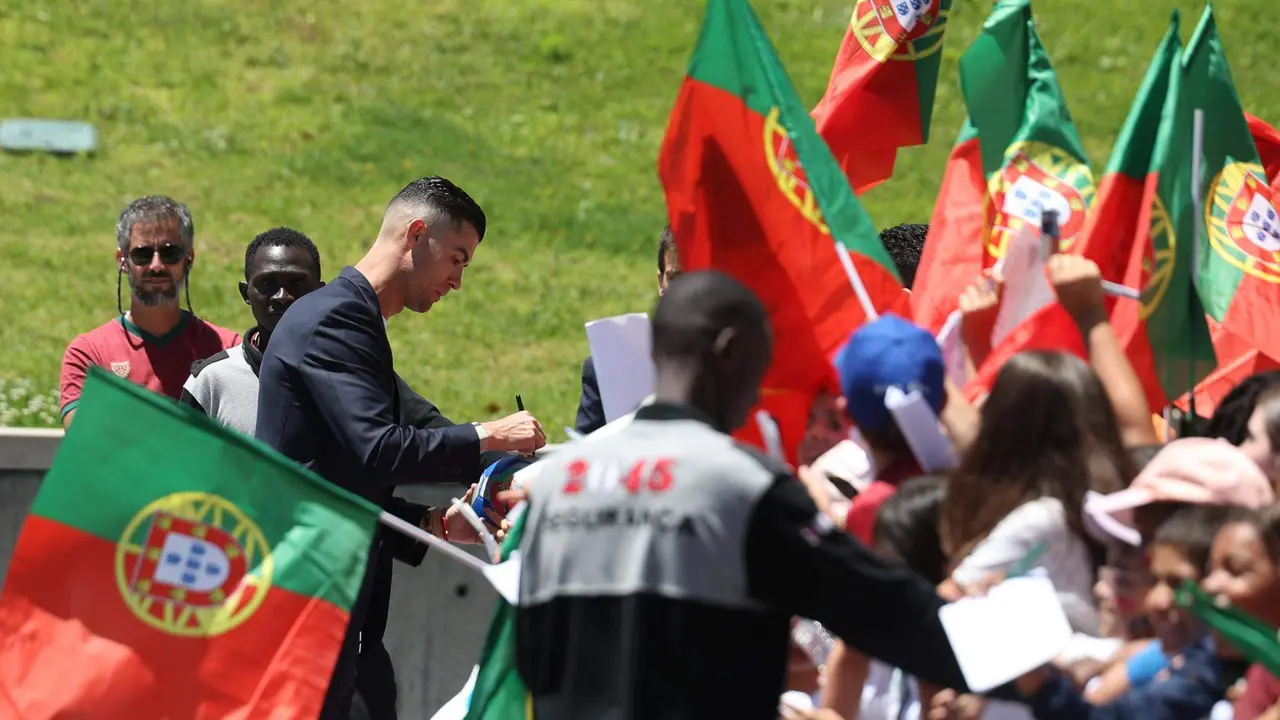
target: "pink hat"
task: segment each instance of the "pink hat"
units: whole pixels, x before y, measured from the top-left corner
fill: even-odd
[[[1275,496],[1270,480],[1242,451],[1224,440],[1203,438],[1176,439],[1164,446],[1137,476],[1128,489],[1107,495],[1090,492],[1086,495],[1084,506],[1086,518],[1093,521],[1106,534],[1135,546],[1141,545],[1141,537],[1134,525],[1133,512],[1136,508],[1155,503],[1167,502],[1200,505],[1233,505],[1257,509],[1273,504]]]

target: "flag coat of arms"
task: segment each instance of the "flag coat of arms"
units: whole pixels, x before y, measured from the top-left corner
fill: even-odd
[[[754,291],[768,310],[778,352],[764,382],[761,407],[770,411],[770,399],[807,406],[815,394],[835,386],[831,357],[866,318],[836,251],[837,241],[847,250],[877,312],[883,312],[906,300],[891,258],[879,240],[879,231],[856,197],[796,93],[766,33],[747,0],[710,0],[697,44],[669,122],[658,163],[670,220],[684,271],[716,269],[735,277]],[[778,418],[789,459],[793,460],[807,414],[788,412],[799,417],[798,428],[784,418]]]
[[[361,583],[377,519],[377,508],[310,473],[271,450],[173,402],[115,377],[105,369],[91,368],[77,414],[23,526],[0,597],[0,716],[17,718],[114,717],[142,720],[178,718],[312,718],[318,715]]]
[[[927,143],[940,66],[944,35],[953,0],[857,0],[824,95],[812,113],[816,126],[856,192],[860,193],[892,176],[898,149]]]
[[[1204,112],[1203,154],[1204,166],[1198,189],[1202,207],[1195,209],[1195,222],[1201,225],[1201,246],[1196,249],[1197,290],[1206,312],[1229,331],[1254,344],[1263,354],[1280,359],[1280,333],[1275,333],[1275,314],[1280,305],[1280,212],[1256,146],[1234,84],[1211,6],[1207,6],[1184,55],[1184,84],[1189,107]]]
[[[1193,387],[1216,363],[1204,310],[1192,284],[1193,266],[1192,237],[1194,210],[1189,198],[1192,168],[1191,125],[1183,82],[1179,16],[1174,12],[1168,30],[1151,63],[1112,152],[1090,220],[1078,251],[1097,262],[1104,278],[1143,290],[1139,300],[1115,300],[1110,316],[1117,335],[1141,381],[1152,413],[1157,411]]]
[[[952,150],[930,226],[910,302],[915,323],[937,334],[956,307],[959,293],[1001,258],[1013,237],[1038,230],[1043,210],[1057,210],[1063,250],[1069,250],[1085,225],[1095,190],[1088,161],[1048,56],[1035,29],[1029,0],[998,0],[978,37],[960,59],[961,88],[969,115]]]

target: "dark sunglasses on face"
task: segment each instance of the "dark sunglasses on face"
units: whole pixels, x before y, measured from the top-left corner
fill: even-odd
[[[135,266],[144,267],[151,264],[153,256],[158,253],[162,262],[166,265],[173,265],[178,263],[187,255],[184,246],[177,244],[165,244],[158,247],[148,246],[139,246],[129,249],[129,259]]]

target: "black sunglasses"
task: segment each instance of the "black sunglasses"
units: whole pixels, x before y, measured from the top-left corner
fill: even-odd
[[[187,256],[185,246],[178,244],[165,244],[158,247],[148,246],[139,246],[131,248],[128,254],[130,260],[135,266],[144,267],[150,264],[158,251],[161,261],[166,265],[173,265],[178,263]]]

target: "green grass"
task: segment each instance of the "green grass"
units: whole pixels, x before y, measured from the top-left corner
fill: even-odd
[[[399,315],[390,325],[400,373],[456,419],[483,419],[513,410],[515,393],[558,434],[574,413],[587,319],[648,308],[654,298],[655,244],[665,213],[655,168],[658,147],[702,14],[697,0],[433,0],[426,2],[319,0],[303,6],[259,0],[202,0],[193,4],[30,0],[0,6],[0,116],[85,119],[98,125],[102,150],[91,158],[0,154],[0,299],[0,372],[52,389],[66,342],[114,314],[113,221],[128,199],[148,193],[167,193],[191,205],[198,230],[192,299],[198,313],[221,325],[243,330],[252,322],[236,291],[245,243],[267,227],[287,223],[317,240],[329,275],[359,258],[377,229],[383,204],[409,180],[433,172],[456,180],[486,207],[491,227],[464,288],[426,316]],[[1101,167],[1172,8],[1182,9],[1187,39],[1203,5],[1187,0],[1040,1],[1037,21],[1095,168]],[[982,23],[987,3],[958,0],[949,31],[930,145],[900,154],[897,177],[864,198],[880,225],[928,221],[950,145],[964,114],[955,74],[955,62]],[[819,98],[851,10],[851,0],[757,0],[756,4],[805,102]],[[1217,7],[1233,71],[1246,107],[1271,121],[1280,121],[1280,75],[1274,71],[1274,14],[1268,0],[1232,0]]]

